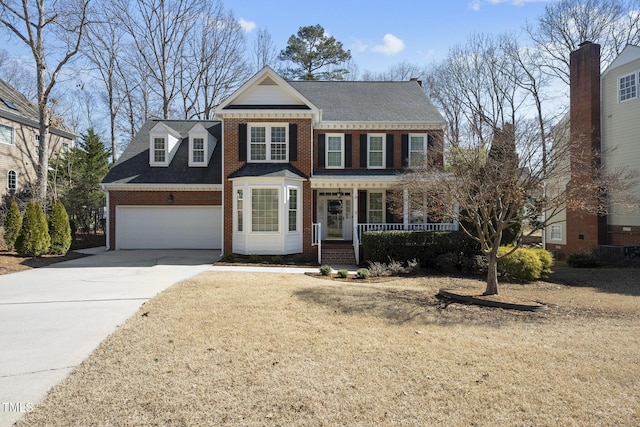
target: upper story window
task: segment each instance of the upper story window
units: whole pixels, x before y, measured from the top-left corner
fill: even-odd
[[[166,163],[166,142],[165,138],[159,137],[155,137],[153,140],[153,159],[154,163]]]
[[[382,134],[368,134],[368,168],[385,168],[385,140],[386,136]]]
[[[627,100],[636,98],[638,88],[637,73],[633,73],[619,78],[619,103]]]
[[[256,162],[286,162],[288,159],[288,124],[249,124],[249,161]]]
[[[423,164],[426,156],[427,138],[427,134],[409,134],[409,167],[417,167]]]
[[[10,190],[16,190],[17,188],[17,175],[16,171],[13,170],[9,170],[7,176],[7,188]]]
[[[0,124],[0,143],[8,144],[10,145],[14,145],[14,128],[12,127]]]
[[[192,147],[192,163],[203,163],[205,159],[204,138],[193,138]]]
[[[344,168],[344,153],[345,155],[344,147],[344,134],[326,134],[326,168],[334,168],[339,169]]]
[[[558,241],[563,239],[562,232],[562,225],[560,224],[554,224],[550,226],[550,240],[553,240]]]

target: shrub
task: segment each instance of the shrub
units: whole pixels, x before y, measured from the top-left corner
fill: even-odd
[[[271,264],[283,264],[283,257],[278,255],[276,256],[271,257]]]
[[[567,258],[567,266],[574,268],[588,268],[599,267],[601,266],[601,262],[598,256],[593,252],[582,252],[570,254]]]
[[[529,248],[536,254],[540,260],[542,264],[541,277],[544,278],[548,277],[549,275],[553,273],[554,260],[550,252],[544,249],[538,248]]]
[[[374,277],[383,277],[388,276],[391,274],[387,267],[388,266],[384,263],[378,262],[373,262],[369,261],[369,271],[371,276]]]
[[[15,247],[19,255],[24,256],[36,257],[44,254],[48,252],[50,244],[50,238],[46,218],[39,204],[31,201],[27,206],[22,225],[20,234],[16,241]]]
[[[345,269],[341,269],[337,271],[337,276],[341,278],[347,278],[348,276],[348,271]]]
[[[368,269],[366,268],[359,268],[356,272],[356,277],[359,279],[365,279],[369,277],[370,273]]]
[[[501,273],[506,274],[514,278],[530,281],[540,279],[543,271],[544,265],[536,251],[528,248],[520,248],[506,257],[498,260],[498,269]],[[505,253],[512,249],[511,247],[500,247],[498,253],[500,255]]]
[[[4,237],[8,250],[13,250],[15,246],[16,241],[20,233],[22,225],[23,220],[17,203],[15,199],[16,198],[12,198],[5,220],[4,225]]]
[[[322,265],[319,269],[320,273],[324,276],[329,276],[332,270],[331,266],[324,264],[326,265]]]
[[[406,270],[401,262],[390,259],[388,263],[387,264],[387,268],[389,271],[391,275],[396,275],[405,273]]]
[[[49,220],[49,234],[51,243],[49,252],[53,254],[66,254],[71,245],[71,230],[68,215],[64,206],[61,201],[57,201],[53,204],[51,214]]]
[[[255,264],[261,263],[262,259],[260,255],[255,254],[251,254],[250,256],[249,254],[249,263],[257,263]]]

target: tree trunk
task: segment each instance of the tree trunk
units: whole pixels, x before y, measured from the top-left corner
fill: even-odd
[[[483,295],[497,295],[498,293],[497,265],[497,252],[492,250],[487,256],[488,265],[487,278],[487,286],[485,291]]]

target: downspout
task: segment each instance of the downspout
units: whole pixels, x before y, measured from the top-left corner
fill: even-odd
[[[106,237],[106,251],[110,251],[110,220],[111,216],[110,209],[110,195],[109,191],[105,189],[104,184],[102,187],[106,192],[106,225],[105,229]]]

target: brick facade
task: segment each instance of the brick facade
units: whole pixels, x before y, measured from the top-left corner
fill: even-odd
[[[222,205],[222,191],[108,191],[109,198],[108,202],[109,210],[108,216],[109,220],[109,235],[110,249],[115,248],[116,213],[116,206],[218,206]]]

